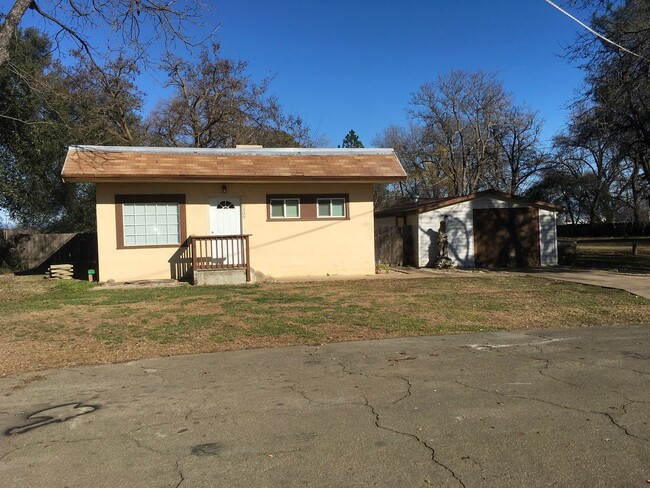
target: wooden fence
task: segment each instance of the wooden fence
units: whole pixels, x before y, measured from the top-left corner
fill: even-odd
[[[377,263],[384,263],[393,266],[400,266],[404,264],[404,247],[403,228],[395,227],[380,227],[375,229],[375,259]]]
[[[97,268],[97,238],[95,233],[41,233],[20,229],[0,229],[0,235],[3,245],[0,250],[5,255],[0,255],[0,262],[4,261],[11,264],[19,270],[27,271],[29,270],[40,271],[50,265],[55,264],[75,264],[75,275],[79,267],[79,277],[84,278],[88,268]]]

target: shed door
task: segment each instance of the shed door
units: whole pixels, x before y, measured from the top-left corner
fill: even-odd
[[[491,209],[477,209],[473,211],[473,219],[475,262],[477,267],[528,267],[540,265],[539,212],[537,208],[495,208]]]

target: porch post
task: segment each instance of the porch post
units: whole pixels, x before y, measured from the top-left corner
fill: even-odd
[[[246,256],[246,281],[249,282],[251,281],[251,271],[250,262],[249,241],[249,235],[245,235],[245,244],[246,250],[245,248]]]

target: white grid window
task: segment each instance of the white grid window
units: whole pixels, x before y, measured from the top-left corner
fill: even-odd
[[[320,218],[345,218],[345,198],[324,198],[317,200],[317,216]]]
[[[175,203],[123,203],[124,246],[180,244],[180,221],[179,204]]]
[[[300,200],[296,198],[289,198],[285,199],[270,199],[270,214],[271,218],[300,218]]]

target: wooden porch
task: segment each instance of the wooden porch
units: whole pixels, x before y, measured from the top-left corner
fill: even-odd
[[[195,283],[197,272],[208,272],[213,271],[218,272],[230,270],[241,270],[245,271],[246,282],[251,282],[251,274],[249,244],[250,234],[241,234],[243,235],[193,236],[188,237],[192,263],[192,267]]]

